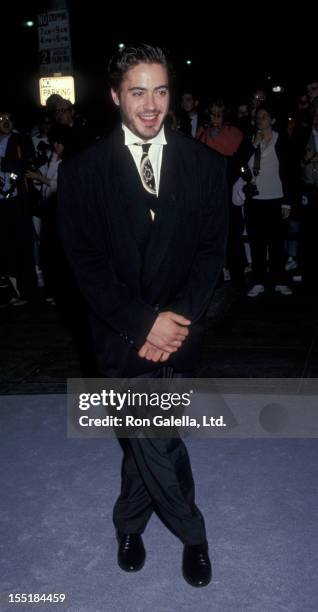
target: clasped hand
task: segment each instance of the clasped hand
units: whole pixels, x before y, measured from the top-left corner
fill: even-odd
[[[156,362],[163,362],[167,361],[171,354],[177,351],[182,345],[189,333],[188,326],[192,323],[188,319],[171,311],[159,313],[150,331],[144,344],[137,353],[141,357]]]

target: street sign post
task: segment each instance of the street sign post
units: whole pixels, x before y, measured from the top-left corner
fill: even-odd
[[[51,10],[38,15],[38,44],[40,59],[40,76],[54,75],[56,73],[72,74],[72,62],[71,43],[69,21],[68,11],[64,8],[59,10]]]

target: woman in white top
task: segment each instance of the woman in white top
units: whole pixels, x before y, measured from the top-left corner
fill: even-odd
[[[284,295],[291,295],[293,291],[286,285],[285,274],[284,233],[283,220],[289,216],[293,189],[291,182],[292,173],[290,144],[288,138],[274,131],[275,117],[273,110],[268,104],[263,104],[257,109],[255,117],[256,131],[249,153],[248,166],[253,176],[252,189],[246,190],[246,201],[245,206],[247,227],[252,257],[253,286],[248,293],[248,297],[255,297],[264,292],[267,279],[267,266],[269,265],[270,278],[274,286],[274,290]]]

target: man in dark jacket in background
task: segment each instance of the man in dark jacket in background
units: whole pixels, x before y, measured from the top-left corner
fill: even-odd
[[[10,278],[17,295],[11,299],[12,305],[17,306],[24,305],[31,299],[35,298],[37,286],[33,248],[34,249],[31,200],[30,195],[30,184],[26,179],[24,174],[34,161],[35,155],[32,141],[30,138],[13,131],[13,122],[11,113],[4,108],[0,114],[0,271]]]

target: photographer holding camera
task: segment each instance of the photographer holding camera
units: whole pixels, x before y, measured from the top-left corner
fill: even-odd
[[[16,294],[10,301],[11,305],[18,306],[23,305],[35,297],[37,286],[35,270],[33,249],[34,245],[33,240],[32,215],[30,200],[30,186],[24,175],[27,168],[31,166],[34,159],[34,149],[31,139],[13,130],[13,123],[11,113],[4,109],[0,114],[0,270],[9,277]]]
[[[293,291],[287,286],[285,277],[284,230],[284,220],[288,218],[292,204],[295,200],[294,177],[291,147],[288,137],[272,129],[277,118],[274,110],[268,103],[262,103],[257,109],[255,117],[255,134],[251,142],[245,149],[244,154],[245,158],[241,159],[241,185],[240,194],[245,205],[246,222],[251,249],[252,261],[253,285],[248,293],[248,297],[255,297],[264,293],[267,276],[267,265],[269,264],[270,279],[274,286],[275,291],[285,296],[291,295]]]

